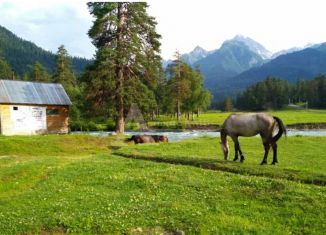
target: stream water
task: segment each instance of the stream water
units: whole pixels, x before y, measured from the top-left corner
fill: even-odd
[[[196,138],[205,136],[214,137],[218,137],[220,136],[220,132],[215,131],[193,130],[191,131],[145,131],[147,132],[127,131],[124,133],[127,135],[140,135],[144,134],[149,135],[164,135],[168,137],[170,143],[171,142],[178,141],[191,138]],[[326,136],[326,130],[288,130],[288,136]],[[96,136],[103,136],[114,135],[117,133],[113,132],[83,132],[84,133]],[[73,134],[80,134],[81,132],[73,132]]]

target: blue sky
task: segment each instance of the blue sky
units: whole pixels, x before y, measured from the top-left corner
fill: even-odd
[[[320,0],[205,0],[188,1],[183,0],[149,0],[149,13],[157,19],[157,30],[162,36],[162,58],[170,58],[177,48],[182,54],[191,51],[195,46],[199,45],[208,50],[217,49],[224,40],[232,38],[237,34],[248,36],[261,43],[269,50],[273,52],[292,47],[302,47],[308,43],[315,43],[326,42],[326,38],[324,12],[326,8],[326,0]],[[92,18],[88,12],[85,0],[0,0],[0,24],[24,39],[32,41],[42,48],[55,52],[60,45],[64,44],[71,55],[91,58],[95,50],[86,34],[92,23]]]

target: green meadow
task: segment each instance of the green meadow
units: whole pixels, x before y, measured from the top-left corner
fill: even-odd
[[[36,137],[0,137],[0,234],[183,234],[262,234],[324,234],[326,214],[326,166],[325,145],[326,137],[290,137],[279,142],[279,164],[275,166],[268,165],[260,166],[263,150],[259,138],[239,139],[246,158],[244,163],[222,160],[222,154],[217,139],[207,137],[166,144],[154,144],[136,145],[126,142],[124,137],[94,137],[83,135],[75,135],[61,136],[52,135]]]
[[[326,123],[326,110],[282,110],[280,111],[272,111],[266,112],[272,115],[277,116],[283,120],[286,125],[303,124],[315,124]],[[229,112],[221,112],[215,111],[217,112],[206,112],[199,115],[198,118],[195,114],[193,121],[190,114],[190,120],[187,120],[183,115],[180,121],[182,124],[187,125],[191,124],[196,125],[222,125],[224,121],[231,113]],[[155,127],[173,127],[176,123],[175,117],[165,116],[163,115],[153,121],[149,122],[149,126]]]

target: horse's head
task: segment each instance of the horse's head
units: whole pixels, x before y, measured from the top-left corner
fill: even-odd
[[[225,129],[223,127],[221,130],[221,142],[220,142],[223,154],[224,154],[224,159],[227,160],[228,160],[229,156],[229,147],[227,139],[227,133]]]
[[[222,151],[224,155],[224,159],[227,160],[229,159],[229,146],[227,140],[224,142],[225,141],[220,142]]]

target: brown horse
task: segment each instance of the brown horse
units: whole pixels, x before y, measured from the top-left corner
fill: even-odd
[[[146,143],[151,143],[164,142],[168,142],[168,138],[166,136],[160,135],[134,135],[128,140],[130,141],[134,141],[135,144]]]
[[[227,118],[222,126],[221,131],[221,144],[222,150],[224,154],[224,159],[227,160],[229,155],[229,147],[227,139],[227,135],[231,137],[234,143],[235,153],[234,161],[238,160],[238,153],[240,153],[241,160],[239,161],[244,162],[244,156],[242,153],[238,139],[239,136],[249,137],[254,136],[258,134],[261,136],[265,151],[264,158],[260,165],[267,164],[267,160],[268,154],[271,146],[273,150],[273,160],[272,164],[278,163],[277,156],[277,145],[276,143],[283,133],[286,135],[286,129],[281,119],[280,118],[261,113],[254,114],[232,114]],[[278,133],[273,137],[273,133],[278,127]]]

